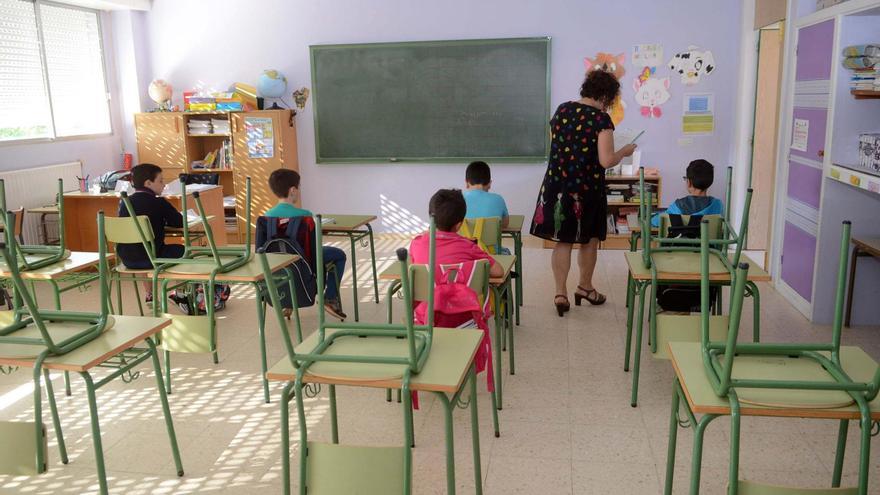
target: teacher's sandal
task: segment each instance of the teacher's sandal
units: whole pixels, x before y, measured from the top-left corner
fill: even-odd
[[[565,294],[557,294],[554,298],[554,304],[557,310],[558,316],[563,317],[565,312],[568,312],[570,309],[570,302]],[[563,302],[558,302],[561,300]]]
[[[586,300],[592,305],[600,305],[606,303],[606,296],[600,293],[595,289],[588,290],[580,286],[578,286],[574,294],[576,307],[581,305],[581,300]],[[580,292],[583,291],[583,294]]]

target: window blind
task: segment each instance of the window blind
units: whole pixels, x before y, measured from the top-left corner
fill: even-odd
[[[40,50],[40,43],[34,3],[18,0],[0,0],[0,102],[0,140],[26,139],[51,137],[53,134],[51,116]]]

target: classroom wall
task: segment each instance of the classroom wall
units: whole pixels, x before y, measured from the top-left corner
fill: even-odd
[[[21,144],[11,143],[0,143],[0,171],[23,169],[68,162],[79,160],[83,163],[83,170],[85,174],[97,175],[107,170],[120,168],[121,160],[122,141],[124,124],[132,119],[129,115],[125,115],[117,101],[119,93],[118,88],[118,73],[115,41],[112,16],[108,13],[101,13],[101,17],[105,66],[108,90],[111,95],[111,134],[92,137],[65,138],[53,141],[44,141]]]
[[[236,81],[254,82],[263,69],[275,68],[287,75],[289,91],[310,85],[309,44],[478,38],[552,36],[552,106],[577,97],[584,71],[583,58],[599,52],[626,53],[626,74],[622,83],[627,115],[620,127],[648,130],[638,143],[643,151],[643,165],[660,167],[664,177],[664,203],[684,194],[683,169],[690,160],[704,157],[719,166],[716,195],[723,195],[723,168],[733,161],[733,131],[740,44],[740,3],[723,0],[677,0],[674,4],[649,0],[615,2],[575,0],[515,1],[506,0],[421,2],[406,0],[323,0],[241,2],[230,0],[214,0],[209,8],[195,0],[154,0],[152,10],[144,14],[147,45],[140,48],[148,54],[154,77],[167,79],[176,90],[176,104],[183,89],[198,87],[222,89]],[[398,213],[400,218],[411,218],[414,226],[426,217],[427,197],[435,188],[463,185],[463,164],[435,165],[316,165],[313,120],[310,104],[297,117],[300,168],[303,174],[303,203],[315,211],[375,212]],[[629,62],[634,43],[663,43],[665,59],[693,44],[713,51],[718,70],[694,87],[686,88],[676,77],[671,79],[671,99],[663,107],[664,117],[650,120],[639,115],[632,83],[638,72]],[[510,211],[531,216],[546,163],[496,165],[493,170],[494,190],[506,196]],[[683,92],[715,92],[716,130],[713,136],[702,136],[679,142]],[[395,223],[385,219],[380,228],[394,231]],[[665,67],[659,68],[659,76],[671,75]],[[147,90],[141,82],[141,95]]]

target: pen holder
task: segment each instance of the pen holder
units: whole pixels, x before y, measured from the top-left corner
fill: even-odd
[[[88,178],[78,178],[79,190],[79,191],[84,193],[89,191],[88,190]]]

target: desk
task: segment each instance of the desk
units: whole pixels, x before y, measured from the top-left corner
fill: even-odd
[[[42,241],[44,245],[50,245],[49,240],[47,227],[45,219],[49,215],[59,215],[58,205],[48,205],[35,208],[31,208],[26,210],[27,213],[34,213],[40,215],[40,226],[43,237]],[[52,243],[55,243],[54,239]]]
[[[684,402],[695,430],[695,448],[692,458],[691,494],[699,490],[699,476],[701,465],[702,441],[707,424],[719,416],[731,416],[731,407],[728,398],[716,396],[707,376],[702,359],[700,343],[684,342],[670,342],[669,352],[676,375],[674,386],[670,424],[669,449],[667,457],[666,483],[665,494],[671,494],[674,468],[677,430],[679,425],[678,410],[679,403]],[[770,408],[741,402],[739,416],[788,417],[846,420],[860,420],[858,407],[854,404],[843,407],[828,409],[809,407]],[[858,347],[840,346],[840,358],[844,371],[856,382],[870,382],[878,364]],[[872,419],[880,420],[880,396],[869,403]],[[841,467],[843,458],[841,449],[838,453]],[[704,416],[696,421],[697,413]],[[735,476],[735,471],[730,473],[731,477]],[[737,367],[734,362],[734,374]]]
[[[333,223],[323,223],[322,228],[322,234],[326,237],[346,237],[350,239],[351,253],[351,261],[354,313],[354,320],[359,322],[359,308],[357,274],[356,241],[362,241],[366,237],[369,243],[374,289],[374,296],[375,304],[379,302],[375,249],[373,231],[370,223],[378,218],[374,215],[357,215],[321,214],[325,222],[332,218]],[[341,278],[343,274],[337,274]]]
[[[470,375],[470,400],[469,405],[471,416],[475,477],[478,493],[481,493],[481,470],[476,398],[476,380],[473,361],[483,334],[479,330],[434,328],[430,353],[420,374],[411,375],[410,390],[435,393],[444,405],[447,471],[447,493],[455,494],[454,446],[452,413],[456,407],[457,399],[464,389],[466,375]],[[388,365],[356,365],[321,361],[310,365],[303,378],[303,383],[315,383],[364,387],[402,389],[401,377],[393,378],[385,377]],[[292,384],[296,379],[296,374],[289,358],[285,357],[265,374],[269,380],[288,382],[281,401],[282,421],[282,460],[284,475],[282,482],[289,486],[289,432],[286,427],[287,409]],[[327,353],[350,354],[356,352],[362,339],[355,337],[344,337],[334,342]],[[319,332],[315,332],[295,348],[296,353],[308,353],[317,346]],[[399,355],[403,357],[408,355],[406,339],[397,339],[399,343]],[[363,373],[372,367],[378,369],[374,377],[365,380]],[[331,408],[331,414],[335,415],[335,410]],[[331,418],[335,425],[335,417]]]
[[[655,253],[653,270],[644,265],[641,251],[629,251],[624,253],[629,272],[626,301],[627,315],[624,371],[629,371],[630,356],[632,348],[632,342],[635,296],[639,296],[636,324],[636,338],[633,362],[633,379],[631,405],[635,407],[637,403],[645,294],[648,287],[665,283],[688,284],[699,284],[701,277],[700,272],[684,271],[680,267],[700,267],[700,253],[689,251],[661,252]],[[749,264],[746,286],[746,294],[754,299],[753,323],[754,341],[759,341],[760,307],[760,296],[755,282],[770,280],[770,275],[745,255],[741,255],[741,261]],[[709,269],[710,273],[709,278],[713,285],[730,285],[730,276],[722,261],[711,255]],[[656,297],[652,294],[649,312],[649,342],[652,354],[657,352],[656,325]],[[656,279],[653,273],[656,269]]]
[[[638,214],[627,214],[627,223],[630,233],[630,251],[636,251],[638,248],[638,242],[641,232],[641,224],[638,218]],[[652,234],[656,234],[659,232],[659,228],[653,226],[651,229]]]
[[[849,282],[847,296],[844,327],[850,327],[853,298],[854,284],[856,272],[857,259],[861,256],[870,256],[880,260],[880,238],[872,238],[862,239],[852,238],[853,248],[850,264]]]
[[[64,355],[47,357],[41,364],[46,383],[47,391],[62,462],[67,464],[67,454],[48,370],[80,373],[86,386],[91,419],[91,430],[94,447],[100,493],[108,493],[103,451],[95,394],[96,390],[118,377],[134,379],[137,373],[132,374],[132,370],[146,360],[151,359],[157,382],[157,386],[178,477],[184,474],[170,411],[162,380],[161,369],[153,337],[171,322],[167,319],[129,316],[113,316],[114,324],[97,338]],[[0,344],[0,365],[34,368],[37,364],[37,359],[30,357],[43,351],[45,346],[7,344]],[[36,425],[42,425],[42,414],[39,369],[34,371],[35,400],[34,410]],[[45,322],[50,334],[59,335],[74,330],[71,323]],[[95,383],[90,372],[98,366],[114,368],[113,372]],[[39,337],[39,331],[33,326],[15,333],[23,337]],[[146,342],[147,348],[136,348],[137,344]]]
[[[507,237],[512,238],[514,245],[514,254],[516,258],[515,270],[517,277],[514,283],[515,295],[515,321],[516,325],[520,324],[520,308],[523,304],[523,285],[522,254],[522,229],[524,221],[524,215],[509,215],[509,221],[508,226],[502,229],[502,238]]]
[[[212,278],[210,273],[214,265],[198,264],[184,264],[174,265],[159,273],[160,287],[159,296],[154,301],[159,301],[167,312],[167,282],[196,282],[226,284],[249,284],[253,286],[257,308],[258,330],[260,341],[261,364],[264,398],[265,402],[269,403],[269,392],[266,377],[267,364],[265,330],[265,302],[261,296],[260,283],[264,281],[264,276],[258,257],[252,256],[248,263],[231,271],[217,274]],[[210,344],[209,352],[214,354],[214,363],[218,362],[216,351],[216,323],[214,319],[213,297],[206,288],[204,293],[211,299],[206,301],[207,316],[175,315],[171,317],[175,324],[172,330],[180,337],[181,347],[168,346],[167,342],[162,341],[166,351],[174,350],[185,352],[193,352],[188,346],[192,342],[184,336],[194,329],[187,327],[190,322],[197,322],[207,319],[208,327],[201,326],[197,327],[206,330],[209,334],[207,338]],[[267,259],[272,273],[283,270],[300,258],[296,255],[273,253],[267,253]],[[170,367],[166,353],[166,380],[168,389],[170,392]],[[297,335],[301,335],[301,329],[298,310],[294,310]]]
[[[96,218],[99,211],[103,210],[107,216],[116,216],[119,208],[119,194],[114,192],[96,194],[79,192],[64,193],[65,219],[64,231],[66,245],[70,250],[96,251],[98,238]],[[223,192],[221,186],[212,186],[200,191],[200,196],[206,215],[212,217],[209,223],[218,246],[223,246],[227,244],[225,232],[223,201]],[[181,203],[179,195],[164,196],[179,210]],[[195,202],[190,192],[187,196],[187,207],[195,209]]]
[[[501,360],[502,351],[506,349],[507,339],[510,343],[509,364],[509,371],[511,375],[515,374],[515,366],[513,326],[511,320],[511,304],[504,305],[502,312],[502,302],[506,297],[509,303],[511,292],[510,273],[517,260],[515,255],[491,255],[504,271],[502,277],[492,277],[489,281],[490,289],[494,298],[494,304],[493,308],[495,323],[494,349],[495,371],[494,375],[496,388],[495,396],[498,410],[503,408],[503,394],[502,389],[503,382]],[[400,265],[395,263],[381,273],[380,279],[394,281],[388,290],[388,322],[392,322],[392,301],[394,293],[400,288]]]

